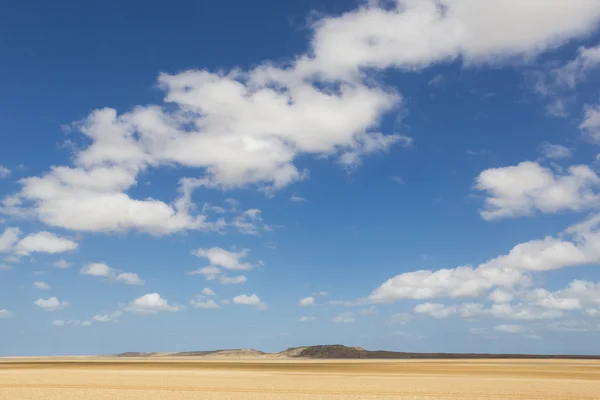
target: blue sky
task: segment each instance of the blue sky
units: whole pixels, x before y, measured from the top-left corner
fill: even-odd
[[[600,181],[597,156],[600,151],[600,5],[596,0],[545,1],[543,14],[536,2],[473,0],[357,2],[352,1],[236,2],[181,1],[169,3],[130,1],[125,4],[25,1],[13,4],[0,15],[0,48],[4,59],[0,113],[0,355],[107,354],[125,351],[171,351],[250,347],[275,352],[291,346],[332,343],[405,351],[591,353],[600,331]]]

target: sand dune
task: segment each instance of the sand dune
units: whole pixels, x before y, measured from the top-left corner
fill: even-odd
[[[280,360],[183,360],[179,358],[160,358],[126,360],[115,358],[57,359],[17,359],[0,361],[0,400],[46,399],[51,400],[107,400],[118,399],[131,400],[212,399],[216,400],[269,399],[291,400],[306,399],[485,399],[590,400],[600,398],[600,362],[576,360],[527,360],[356,361]]]

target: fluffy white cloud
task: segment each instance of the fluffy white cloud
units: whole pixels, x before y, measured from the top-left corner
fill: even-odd
[[[121,273],[119,273],[115,278],[115,282],[121,283],[129,285],[143,285],[144,281],[135,273],[125,272]]]
[[[65,301],[62,301],[55,297],[51,297],[47,299],[40,298],[33,303],[45,311],[54,311],[59,310],[68,306],[69,306],[69,303]]]
[[[457,313],[457,308],[454,306],[447,306],[443,304],[435,303],[424,303],[418,305],[414,307],[413,311],[417,314],[426,314],[432,317],[437,319],[441,319],[446,318]]]
[[[345,312],[333,318],[332,321],[335,323],[351,323],[355,322],[355,318],[354,313],[350,312]]]
[[[221,307],[212,299],[207,300],[197,299],[195,299],[190,301],[190,305],[194,308],[199,309],[216,309]]]
[[[508,333],[520,333],[524,331],[524,330],[521,326],[515,325],[508,325],[502,324],[504,325],[499,325],[494,327],[494,330],[499,332]]]
[[[11,171],[10,169],[6,167],[1,164],[0,165],[0,179],[8,177],[11,173]]]
[[[113,273],[113,269],[107,265],[102,263],[90,263],[85,266],[80,270],[80,274],[85,275],[100,277],[110,277]]]
[[[570,166],[564,174],[555,173],[550,169],[533,162],[523,162],[515,166],[488,169],[484,171],[477,177],[475,188],[487,195],[484,208],[481,212],[481,216],[488,221],[501,218],[529,215],[537,211],[545,213],[554,213],[559,211],[570,210],[576,211],[595,206],[600,205],[600,197],[597,190],[600,185],[600,179],[595,172],[585,165]]]
[[[92,319],[93,321],[103,323],[118,323],[119,319],[122,315],[122,311],[116,311],[111,314],[109,314],[95,315]]]
[[[125,272],[119,272],[114,269],[103,263],[90,263],[85,266],[80,270],[80,274],[98,277],[102,277],[107,279],[113,282],[126,284],[127,285],[143,285],[144,281],[135,273]]]
[[[256,306],[260,309],[266,309],[267,307],[256,294],[249,295],[243,294],[237,296],[233,298],[233,303],[241,305],[245,305]]]
[[[212,289],[208,288],[204,288],[201,293],[206,296],[216,296],[215,292]]]
[[[570,158],[572,155],[572,151],[568,148],[564,146],[547,142],[543,142],[539,147],[539,150],[545,158],[556,160]]]
[[[391,302],[403,299],[421,299],[475,297],[481,296],[491,289],[501,288],[504,292],[492,292],[490,299],[497,302],[508,301],[506,291],[516,286],[527,287],[531,284],[531,273],[591,264],[600,263],[600,232],[598,228],[600,221],[600,214],[596,214],[579,224],[572,226],[560,235],[560,239],[552,237],[522,243],[512,248],[508,254],[502,255],[483,263],[476,267],[468,266],[433,271],[425,270],[400,274],[386,281],[372,292],[368,299],[372,302]]]
[[[240,261],[248,256],[249,252],[249,249],[244,249],[238,252],[228,251],[224,249],[215,247],[216,248],[202,249],[197,249],[191,253],[200,258],[205,258],[209,261],[210,265],[230,270],[249,270],[253,268],[253,265],[247,262]]]
[[[579,126],[585,137],[591,141],[595,143],[600,143],[600,105],[585,105],[584,111],[583,120]]]
[[[511,293],[501,289],[496,289],[490,293],[488,297],[488,299],[495,303],[506,303],[510,302],[514,299],[514,295]]]
[[[181,307],[176,305],[170,305],[167,300],[162,298],[159,293],[150,293],[152,294],[147,294],[136,299],[129,303],[124,309],[126,311],[138,314],[156,314],[160,312],[176,312],[181,310]]]
[[[0,309],[0,319],[7,319],[12,317],[13,315],[13,313],[5,309]]]
[[[33,286],[39,289],[45,290],[50,289],[50,285],[45,282],[41,281],[38,281],[33,283]]]
[[[17,254],[26,255],[37,252],[42,253],[48,253],[53,254],[67,252],[76,250],[78,246],[78,243],[66,238],[64,238],[50,232],[38,232],[27,236],[16,244],[15,251]]]
[[[297,321],[302,322],[312,322],[316,320],[316,318],[312,316],[303,316]]]
[[[307,297],[300,300],[299,303],[300,306],[309,306],[314,305],[315,300],[314,297]]]
[[[64,260],[65,259],[61,259],[52,264],[55,267],[61,269],[65,269],[69,268],[71,264]]]
[[[553,69],[550,73],[551,78],[554,82],[555,85],[561,86],[572,89],[579,83],[584,80],[589,72],[596,68],[600,67],[600,46],[596,46],[594,47],[583,47],[579,48],[577,55],[575,59],[560,67]]]

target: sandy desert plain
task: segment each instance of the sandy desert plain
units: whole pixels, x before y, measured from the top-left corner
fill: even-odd
[[[513,359],[441,360],[321,360],[278,357],[174,357],[166,355],[159,357],[121,358],[117,357],[86,357],[0,358],[0,399],[5,400],[176,400],[201,399],[214,400],[263,399],[267,400],[366,399],[521,399],[549,400],[554,399],[600,399],[600,360],[517,360]]]

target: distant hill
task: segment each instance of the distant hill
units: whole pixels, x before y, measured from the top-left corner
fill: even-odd
[[[493,354],[471,353],[423,353],[401,352],[378,350],[373,351],[357,347],[350,347],[342,345],[317,345],[303,347],[289,348],[278,353],[267,353],[253,349],[228,349],[208,351],[194,351],[174,353],[151,353],[129,352],[118,354],[117,357],[162,357],[166,356],[185,357],[220,358],[294,358],[317,359],[600,359],[600,356],[590,355],[546,355],[524,354]]]

